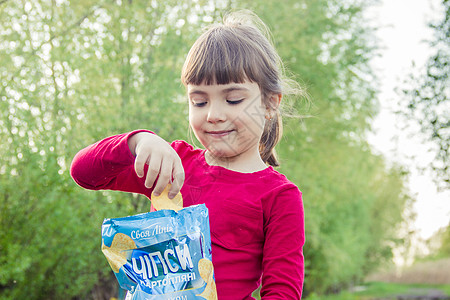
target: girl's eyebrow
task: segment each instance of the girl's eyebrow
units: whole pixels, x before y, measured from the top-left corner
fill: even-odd
[[[228,93],[234,91],[247,91],[245,92],[251,91],[248,88],[239,86],[232,86],[234,87],[227,88],[223,90],[222,91],[223,94]]]
[[[204,91],[200,90],[191,90],[189,93],[189,95],[207,95],[208,93]]]

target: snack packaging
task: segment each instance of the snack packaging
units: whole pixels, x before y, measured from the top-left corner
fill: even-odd
[[[208,209],[202,204],[178,210],[167,209],[121,218],[115,218],[105,219],[102,226],[102,250],[116,276],[121,288],[128,290],[127,299],[137,300],[166,299],[217,299],[212,260]]]

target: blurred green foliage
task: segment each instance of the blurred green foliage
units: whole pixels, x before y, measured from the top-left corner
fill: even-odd
[[[371,120],[377,113],[375,80],[368,63],[377,46],[362,13],[370,1],[299,0],[275,1],[139,1],[135,0],[97,1],[0,1],[0,99],[0,227],[0,298],[5,299],[103,299],[90,291],[110,279],[111,271],[100,250],[100,228],[103,218],[124,216],[149,210],[149,203],[145,197],[117,192],[94,192],[81,189],[70,178],[69,169],[72,158],[79,149],[105,136],[140,128],[149,128],[168,140],[190,139],[184,91],[179,76],[184,57],[203,26],[218,20],[227,9],[246,8],[254,10],[271,28],[276,46],[290,71],[308,90],[313,104],[289,98],[298,115],[310,114],[312,118],[286,118],[284,138],[278,148],[282,164],[280,170],[299,186],[304,195],[307,241],[304,249],[306,262],[305,294],[331,291],[360,280],[375,266],[391,258],[391,248],[397,243],[396,228],[402,221],[402,210],[411,201],[404,187],[404,173],[401,168],[386,165],[383,158],[373,153],[366,140]]]
[[[441,241],[441,247],[439,248],[438,255],[441,257],[450,257],[450,223],[446,228],[441,231],[442,236]]]
[[[414,125],[418,125],[423,134],[423,141],[432,143],[429,151],[434,155],[434,159],[426,166],[421,167],[430,172],[439,189],[446,190],[450,187],[449,153],[450,137],[450,76],[450,0],[442,0],[443,13],[440,19],[428,25],[433,31],[433,36],[426,41],[433,50],[433,54],[429,57],[424,69],[418,74],[411,73],[402,90],[404,98],[407,100],[400,112],[405,117],[409,120],[412,120]]]
[[[428,249],[430,249],[430,253],[429,253],[420,259],[426,261],[431,260],[433,261],[441,259],[450,258],[450,223],[445,227],[443,227],[434,233],[430,238],[425,241],[427,245]]]

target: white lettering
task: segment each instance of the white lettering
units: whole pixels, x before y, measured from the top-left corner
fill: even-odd
[[[141,274],[143,278],[143,279],[147,279],[147,268],[145,267],[144,260],[144,259],[141,255],[139,258],[141,267],[140,268],[138,267],[136,258],[133,257],[132,260],[132,265],[133,271],[137,274]]]
[[[131,257],[132,269],[137,275],[141,275],[144,280],[147,279],[157,278],[160,274],[158,273],[162,270],[163,275],[167,275],[169,272],[176,273],[181,269],[186,271],[188,267],[192,270],[194,266],[188,245],[183,244],[175,246],[175,251],[172,249],[167,249],[162,253],[158,251],[142,255],[137,258]],[[166,279],[162,282],[158,281],[153,281],[151,286],[155,286],[153,282],[157,282],[158,286],[171,284],[170,282],[175,283],[195,280],[195,273],[190,273]],[[139,235],[136,231],[136,236]]]
[[[160,256],[160,253],[158,252],[152,252],[154,253],[149,253],[148,255],[151,261],[152,271],[153,269],[153,275],[154,277],[158,277],[159,274],[155,259],[154,258],[155,254],[157,257],[159,253]]]
[[[113,229],[111,225],[109,224],[102,226],[102,235],[105,236],[111,237],[113,233],[114,230]]]
[[[172,273],[176,273],[179,269],[178,265],[174,266],[170,263],[170,260],[168,256],[170,255],[174,257],[175,257],[175,254],[173,250],[171,249],[166,249],[164,253],[164,258],[168,267]]]
[[[148,279],[151,279],[152,277],[152,268],[150,264],[149,256],[147,255],[144,256],[144,257],[146,264],[148,272]]]
[[[187,274],[187,281],[195,280],[195,273],[192,272],[192,273]]]
[[[162,285],[165,286],[169,284],[169,280],[166,278],[165,277],[162,281]]]
[[[186,271],[186,267],[193,268],[193,264],[191,256],[189,250],[188,246],[186,244],[182,244],[183,248],[184,249],[180,249],[180,245],[175,246],[176,254],[180,263],[181,268]]]
[[[195,280],[195,274],[196,273],[192,272],[191,273],[185,274],[170,278],[165,278],[161,280],[154,280],[148,283],[148,286],[153,288],[156,287],[168,286],[169,285],[182,282],[188,282],[194,280]]]
[[[131,232],[131,238],[134,239],[140,239],[150,237],[151,235],[149,231],[142,231],[136,230]]]
[[[166,275],[168,274],[168,268],[160,252],[158,252],[158,258],[163,268],[163,274]]]
[[[178,296],[171,298],[168,299],[170,300],[185,300],[189,299],[187,297],[187,295],[180,295],[182,296]]]
[[[168,226],[170,225],[164,226],[156,225],[153,230],[153,235],[161,234],[163,233],[174,232],[173,227]]]
[[[173,232],[175,232],[174,231],[173,227],[169,226],[170,225],[164,226],[156,225],[153,229],[152,231],[147,230],[143,231],[137,230],[133,230],[131,233],[131,238],[135,240],[138,239],[143,239],[148,238],[152,236],[164,233]],[[107,227],[104,231],[108,230],[108,228]]]

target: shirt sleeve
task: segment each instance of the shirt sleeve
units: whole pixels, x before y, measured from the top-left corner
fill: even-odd
[[[304,267],[303,246],[305,241],[304,226],[304,213],[301,193],[297,187],[292,187],[281,192],[277,195],[270,208],[264,229],[265,240],[262,265],[263,269],[261,295],[261,299],[265,300],[272,299],[301,299],[304,277]]]
[[[134,170],[134,164],[135,158],[129,149],[128,140],[132,135],[143,131],[153,133],[146,130],[137,130],[129,133],[121,134],[108,137],[89,146],[79,151],[75,156],[71,165],[71,175],[75,182],[82,187],[87,189],[96,190],[106,189],[145,194],[145,195],[150,196],[152,190],[145,188],[144,182],[146,177],[139,178]]]

